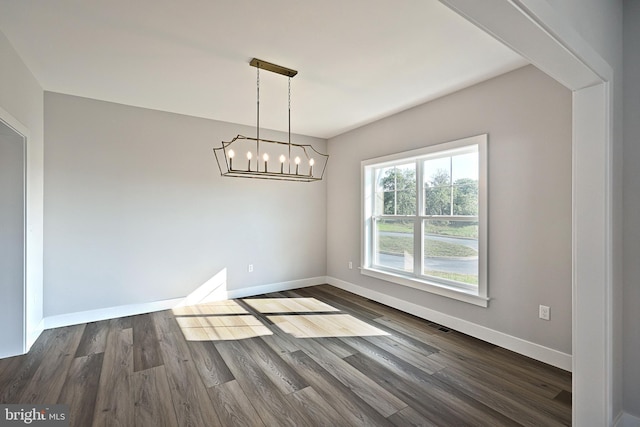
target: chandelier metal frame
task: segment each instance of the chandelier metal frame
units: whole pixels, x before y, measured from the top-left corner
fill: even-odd
[[[248,64],[257,68],[256,87],[257,92],[256,115],[256,138],[238,135],[230,141],[222,141],[222,146],[213,149],[220,172],[222,176],[231,177],[306,182],[318,181],[323,179],[329,156],[318,151],[311,144],[296,144],[291,142],[291,78],[296,75],[298,71],[254,58]],[[288,141],[284,142],[260,138],[260,69],[288,76]],[[238,159],[234,162],[236,155],[246,150],[246,161]]]

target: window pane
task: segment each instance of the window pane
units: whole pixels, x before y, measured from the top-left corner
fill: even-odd
[[[414,221],[405,221],[382,219],[375,220],[375,228],[374,232],[375,248],[374,259],[376,265],[403,271],[414,272]]]
[[[396,169],[396,190],[411,190],[415,192],[416,187],[416,183],[415,162],[411,163],[397,166]]]
[[[451,181],[451,157],[443,157],[424,161],[424,173],[425,183],[429,183],[429,186],[437,186],[450,185]]]
[[[425,215],[451,215],[451,192],[452,190],[450,186],[438,187],[426,187],[425,183],[425,196],[424,200],[425,206]]]
[[[473,152],[452,157],[453,195],[453,215],[469,215],[478,216],[478,152]]]
[[[409,191],[397,191],[396,206],[397,209],[396,214],[399,215],[416,215],[416,193],[414,189]]]
[[[389,215],[395,215],[395,191],[390,192],[386,192],[382,193],[382,204],[378,210],[378,214]]]
[[[383,168],[376,169],[376,191],[394,191],[396,187],[395,172],[395,167],[389,167]]]
[[[408,163],[408,164],[376,169],[376,186],[375,211],[376,215],[416,215],[416,184],[415,163]]]
[[[424,267],[423,274],[437,278],[441,278],[472,285],[478,285],[478,221],[454,221],[424,220]]]
[[[453,215],[465,215],[478,216],[478,182],[467,178],[462,178],[453,186]]]
[[[424,170],[424,184],[425,198],[424,196],[425,215],[452,215],[451,206],[452,197],[451,180],[451,157],[445,157],[425,161],[423,166]]]
[[[478,181],[478,171],[479,163],[478,152],[465,153],[467,154],[457,155],[452,157],[452,173],[453,181],[455,184],[458,180],[467,178]]]

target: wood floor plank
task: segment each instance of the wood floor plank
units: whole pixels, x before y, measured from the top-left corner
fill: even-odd
[[[525,372],[532,373],[536,376],[541,378],[547,383],[567,391],[572,390],[571,374],[568,372],[556,367],[544,363],[518,354],[504,348],[494,347],[493,354],[498,355],[501,360],[507,360],[510,364],[514,363],[522,368]]]
[[[410,375],[400,375],[396,372],[385,368],[371,359],[359,353],[344,359],[349,363],[393,393],[399,398],[407,402],[409,406],[416,410],[427,420],[438,425],[481,426],[493,427],[498,426],[512,426],[517,424],[488,407],[480,409],[471,399],[465,400],[454,394],[440,387],[438,383],[430,380],[430,376],[418,374],[414,376]]]
[[[284,397],[259,366],[247,352],[245,347],[234,341],[216,342],[216,347],[220,353],[244,392],[247,396],[266,425],[297,426],[312,425],[311,420],[306,419],[304,415],[298,412]],[[278,414],[288,414],[284,418]]]
[[[253,427],[266,427],[249,399],[235,379],[228,382],[212,387],[207,390],[215,408],[224,426]]]
[[[42,362],[48,349],[60,334],[66,333],[55,328],[55,330],[45,330],[36,341],[27,355],[18,357],[15,368],[17,369],[10,375],[3,376],[0,380],[0,403],[7,404],[16,403],[20,403],[20,397],[24,389],[29,383]]]
[[[189,341],[188,345],[191,352],[192,359],[206,388],[213,387],[234,380],[234,377],[217,350],[212,341]]]
[[[320,396],[344,418],[348,421],[348,425],[353,426],[389,426],[391,423],[339,381],[301,350],[293,353],[287,353],[282,356],[288,363],[298,371]]]
[[[392,422],[395,426],[400,427],[442,427],[437,424],[433,422],[428,420],[413,408],[408,407],[388,417],[388,420]]]
[[[17,373],[22,371],[22,366],[28,360],[29,355],[20,355],[7,358],[0,359],[0,403],[4,403],[3,400],[4,391],[8,385],[6,384],[6,380],[4,386],[2,379],[7,379],[11,378]]]
[[[57,403],[69,405],[70,423],[71,427],[80,427],[91,426],[94,415],[100,377],[103,363],[104,353],[92,353],[88,355],[75,358],[72,363]]]
[[[167,377],[164,366],[157,366],[133,374],[133,389],[134,407],[135,425],[141,427],[151,426],[158,427],[175,427],[179,426],[173,406],[166,403],[171,402],[171,396]]]
[[[132,319],[133,335],[133,350],[134,372],[137,372],[159,366],[163,364],[158,339],[151,315],[147,314],[134,316]]]
[[[362,355],[367,357],[393,371],[407,375],[413,375],[418,368],[425,374],[429,375],[438,371],[432,369],[428,364],[426,367],[418,367],[412,364],[403,357],[401,358],[363,338],[357,337],[342,338],[343,341],[350,345]],[[423,359],[428,360],[427,355]],[[440,369],[444,368],[439,365]]]
[[[260,366],[262,370],[275,386],[283,394],[289,394],[306,388],[308,385],[285,361],[263,341],[257,338],[240,341],[249,356]]]
[[[195,365],[191,359],[191,354],[187,343],[172,314],[167,311],[154,313],[152,315],[160,343],[160,348],[165,366],[173,405],[179,426],[222,426],[219,418],[211,402]]]
[[[427,357],[443,366],[448,366],[459,370],[468,375],[487,377],[496,377],[512,383],[524,389],[529,393],[548,399],[554,398],[561,390],[558,388],[542,381],[538,378],[532,375],[515,374],[510,370],[494,364],[487,363],[481,359],[470,357],[462,357],[446,352],[441,352]]]
[[[133,339],[131,329],[120,329],[120,322],[111,322],[107,341],[107,347],[104,354],[103,364],[99,382],[93,421],[93,426],[113,425],[118,426],[132,426],[134,422],[134,408],[131,390],[131,376],[133,372]]]
[[[64,383],[78,345],[86,325],[82,324],[61,328],[49,347],[40,365],[27,385],[20,396],[19,402],[26,404],[51,404],[57,401]]]
[[[448,383],[456,386],[460,390],[472,398],[499,412],[525,426],[529,426],[533,427],[542,425],[551,427],[556,426],[571,425],[557,419],[545,412],[540,412],[532,407],[535,401],[527,402],[529,401],[521,402],[512,395],[506,395],[494,390],[489,386],[470,377],[465,376],[464,374],[451,368],[447,368],[433,375]]]
[[[553,399],[568,408],[571,408],[572,402],[572,393],[565,390],[561,390]]]
[[[437,372],[445,367],[444,365],[429,357],[429,356],[435,353],[422,352],[411,347],[406,346],[403,342],[399,342],[393,339],[393,337],[363,337],[363,340],[372,345],[393,354],[401,354],[403,360],[407,362],[429,374]],[[363,347],[373,348],[368,346],[360,341],[360,347],[365,346]],[[352,343],[347,339],[343,339],[347,344]],[[353,343],[351,347],[356,347]]]
[[[398,398],[362,373],[353,367],[343,359],[336,356],[314,340],[305,340],[299,344],[312,359],[326,370],[377,411],[384,417],[388,416],[407,406],[407,403]]]
[[[424,330],[425,326],[412,319],[406,323],[383,317],[375,320],[414,339],[422,341],[438,349],[443,354],[435,354],[429,358],[446,365],[442,359],[452,360],[456,359],[460,362],[491,367],[496,371],[496,375],[509,375],[526,382],[542,391],[548,389],[550,394],[556,393],[561,389],[559,385],[564,384],[565,379],[542,377],[544,371],[531,367],[526,366],[527,362],[525,357],[521,356],[512,360],[500,357],[496,349],[486,351],[482,350],[478,351],[476,345],[479,340],[472,341],[467,339],[468,344],[455,338],[455,334],[436,334],[432,331]],[[564,372],[558,372],[558,376],[571,375]],[[413,327],[407,326],[409,324],[415,325]]]
[[[109,320],[109,324],[110,328],[129,329],[133,328],[133,317],[135,316],[124,316],[126,317],[122,317]]]
[[[109,321],[105,320],[106,321],[93,322],[87,323],[82,337],[75,355],[75,357],[87,356],[92,354],[101,353],[105,351],[107,337],[109,330]]]
[[[279,332],[279,328],[272,326],[268,326],[273,334],[269,335],[259,337],[277,353],[281,354],[293,352],[299,350],[298,345],[291,340],[286,334],[281,335]]]
[[[332,408],[313,388],[309,386],[293,393],[288,396],[294,402],[314,421],[314,426],[330,427],[341,426],[345,426],[349,425],[348,421]]]

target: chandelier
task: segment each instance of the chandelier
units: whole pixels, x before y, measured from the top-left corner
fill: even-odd
[[[248,63],[257,69],[257,115],[256,138],[238,135],[230,141],[222,141],[222,147],[213,148],[216,160],[222,176],[308,182],[317,181],[323,178],[329,155],[320,153],[309,144],[295,144],[291,142],[291,78],[296,75],[297,71],[254,58]],[[277,141],[260,138],[260,69],[288,76],[288,142]]]

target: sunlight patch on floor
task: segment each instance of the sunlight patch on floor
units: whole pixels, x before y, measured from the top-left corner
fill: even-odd
[[[315,298],[251,298],[240,300],[241,304],[233,300],[226,300],[173,308],[173,313],[187,341],[214,341],[237,340],[273,335],[272,329],[263,322],[262,315],[285,333],[297,338],[348,337],[390,335],[384,331]],[[244,307],[248,306],[260,315],[254,315]]]
[[[191,315],[214,315],[237,314],[249,313],[246,309],[239,305],[236,301],[230,300],[225,300],[223,301],[210,302],[202,304],[178,307],[172,309],[175,316]]]
[[[234,315],[226,316],[222,315],[210,316],[203,315],[199,316],[176,316],[176,319],[187,341],[214,341],[237,340],[258,337],[272,334],[268,327],[253,315],[248,314],[246,315]]]
[[[259,312],[264,314],[271,313],[287,313],[310,312],[329,312],[340,311],[330,305],[329,305],[314,298],[305,298],[299,297],[297,298],[258,298],[244,299],[243,301]]]
[[[269,320],[285,332],[297,338],[345,337],[366,336],[374,336],[389,335],[389,334],[350,315],[346,314],[319,314],[303,315],[299,314],[297,315],[279,315],[267,316]]]
[[[247,339],[272,334],[268,327],[234,300],[224,300],[189,306],[177,307],[172,310],[187,341],[217,341]]]

